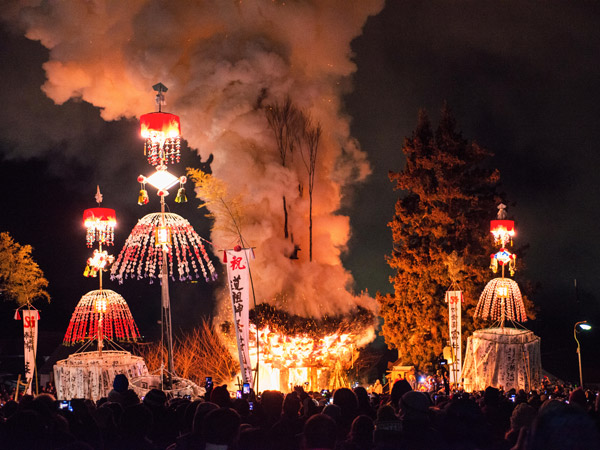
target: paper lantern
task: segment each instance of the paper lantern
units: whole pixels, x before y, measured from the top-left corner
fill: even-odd
[[[512,245],[512,239],[515,235],[514,220],[499,219],[490,221],[490,230],[494,237],[495,243],[504,247],[510,242]]]
[[[111,290],[96,290],[87,293],[81,298],[74,311],[62,344],[69,345],[88,340],[98,339],[98,327],[102,327],[102,337],[112,340],[130,342],[134,342],[140,339],[140,334],[127,304],[122,296]]]
[[[180,158],[180,141],[181,137],[180,120],[178,116],[170,113],[160,112],[147,113],[140,117],[140,132],[142,137],[146,140],[145,145],[145,154],[150,164],[156,166],[179,162]]]
[[[513,280],[509,278],[495,278],[488,283],[481,294],[475,313],[475,317],[481,317],[484,319],[501,320],[503,319],[523,322],[527,320],[525,308],[520,290],[517,283]]]
[[[111,270],[111,279],[121,282],[128,278],[137,279],[148,278],[151,282],[160,276],[163,262],[163,246],[166,246],[169,277],[174,280],[176,272],[180,281],[198,279],[200,270],[207,281],[216,279],[216,272],[203,243],[204,239],[198,235],[189,222],[181,216],[171,213],[152,213],[139,220],[127,239],[124,246]]]
[[[116,213],[114,209],[98,207],[94,208],[86,209],[83,214],[84,225],[87,229],[86,240],[88,247],[92,247],[93,243],[96,241],[106,245],[113,245],[114,241],[114,231],[116,224]]]

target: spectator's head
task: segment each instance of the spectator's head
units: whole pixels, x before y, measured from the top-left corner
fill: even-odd
[[[577,388],[579,389],[576,389],[570,394],[569,399],[569,404],[571,404],[576,405],[585,409],[587,408],[587,398],[582,388]]]
[[[484,405],[486,406],[493,407],[498,406],[500,397],[500,391],[496,388],[489,386],[485,389],[485,391],[483,397]]]
[[[231,398],[226,386],[227,385],[220,385],[222,386],[217,386],[213,388],[210,398],[210,402],[218,405],[218,406],[227,408],[231,406]]]
[[[339,388],[334,391],[333,396],[333,404],[339,406],[343,417],[354,416],[358,408],[358,400],[355,393],[351,389],[345,388]]]
[[[337,429],[335,421],[330,417],[324,414],[317,414],[310,417],[305,423],[303,432],[304,440],[304,445],[306,450],[317,449],[334,449],[336,443]]]
[[[138,404],[125,408],[120,418],[119,427],[121,434],[125,437],[132,438],[130,437],[140,438],[144,437],[150,429],[152,422],[152,414],[148,407],[143,404]]]
[[[530,405],[526,403],[519,403],[514,409],[512,413],[510,421],[511,425],[511,429],[515,430],[519,430],[523,427],[530,427],[534,420],[536,416],[537,412],[535,408]]]
[[[192,429],[195,434],[201,434],[205,416],[210,412],[219,408],[217,404],[210,402],[204,402],[197,405],[194,415],[193,420],[193,425]]]
[[[127,376],[123,374],[117,374],[114,379],[113,384],[113,389],[119,393],[123,393],[127,391],[129,387],[129,382]]]
[[[370,401],[369,396],[367,391],[364,387],[360,386],[356,386],[353,391],[355,394],[357,398],[358,402],[359,405],[363,407],[368,406],[370,405]]]
[[[301,408],[301,403],[299,398],[296,392],[291,392],[286,395],[283,404],[282,408],[282,412],[284,415],[293,417],[298,416]]]
[[[204,418],[202,429],[202,435],[206,444],[233,446],[237,442],[240,426],[240,415],[232,409],[228,408],[219,408],[208,412]]]
[[[360,443],[372,443],[373,438],[374,424],[373,420],[369,416],[361,415],[356,417],[352,423],[350,433],[350,438],[353,442]]]
[[[162,390],[156,389],[152,389],[148,391],[144,397],[143,402],[144,405],[152,409],[159,409],[164,408],[167,400],[166,394]]]
[[[394,383],[392,389],[390,396],[391,396],[391,402],[394,408],[398,407],[401,397],[407,392],[412,391],[412,388],[408,382],[409,381],[402,379],[404,380],[399,380]]]
[[[543,406],[533,424],[529,442],[529,450],[561,450],[565,449],[576,450],[600,450],[600,436],[594,422],[582,408],[568,404],[553,401]]]
[[[400,417],[404,420],[429,420],[429,408],[431,405],[429,396],[422,392],[416,391],[409,391],[402,396],[399,403]]]
[[[282,393],[278,391],[268,390],[263,392],[261,399],[261,404],[264,410],[265,414],[269,417],[279,417],[282,410],[282,406],[284,398]]]

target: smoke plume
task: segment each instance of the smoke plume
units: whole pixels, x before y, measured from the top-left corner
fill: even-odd
[[[316,317],[349,312],[360,306],[373,310],[374,303],[370,296],[352,293],[353,278],[339,260],[350,236],[349,219],[338,212],[347,189],[364,179],[371,172],[365,154],[349,133],[350,118],[344,115],[341,97],[349,87],[349,76],[356,70],[351,58],[350,41],[359,35],[368,16],[380,12],[384,0],[372,0],[348,3],[344,0],[259,0],[174,2],[154,0],[108,1],[23,1],[11,4],[4,13],[5,19],[20,23],[28,39],[40,41],[49,51],[49,59],[43,66],[48,78],[41,88],[57,105],[76,97],[99,107],[105,121],[136,117],[155,109],[151,86],[160,81],[169,88],[165,110],[181,116],[183,138],[204,157],[214,154],[213,175],[226,182],[230,193],[241,196],[244,207],[244,239],[257,250],[252,272],[258,302],[268,302],[293,314]],[[322,126],[315,176],[313,204],[313,261],[308,261],[308,194],[299,190],[308,177],[298,153],[289,156],[292,162],[284,168],[264,113],[265,105],[282,102],[286,96]],[[212,238],[218,250],[235,245],[234,237],[218,231],[221,218],[217,218]],[[289,227],[294,241],[283,236],[283,195],[289,206]],[[298,259],[288,258],[299,245]]]

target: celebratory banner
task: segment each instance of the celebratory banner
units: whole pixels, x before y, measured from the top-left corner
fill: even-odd
[[[448,303],[449,313],[449,329],[450,345],[452,349],[453,356],[453,360],[450,366],[450,383],[459,383],[462,369],[462,361],[461,356],[462,352],[461,343],[461,304],[463,300],[462,291],[446,291],[446,302]]]
[[[252,370],[249,355],[249,326],[250,290],[249,259],[254,257],[253,249],[243,249],[238,246],[234,250],[225,250],[224,262],[227,266],[228,280],[229,289],[232,302],[232,307],[234,318],[240,365],[243,381],[252,385]]]
[[[24,350],[25,376],[28,387],[25,393],[28,394],[32,394],[33,390],[33,379],[35,368],[35,364],[37,349],[39,311],[36,309],[22,309],[15,312],[15,319],[17,320],[21,319],[20,313],[22,313],[23,326],[24,332]]]

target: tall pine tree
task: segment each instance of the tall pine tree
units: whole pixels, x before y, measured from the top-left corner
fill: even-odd
[[[388,347],[397,349],[401,362],[425,369],[440,355],[448,340],[448,309],[443,297],[455,280],[464,294],[463,317],[463,339],[474,330],[473,312],[483,287],[494,276],[488,268],[492,244],[489,232],[489,221],[494,218],[500,198],[497,194],[499,171],[486,168],[486,163],[492,156],[490,152],[464,139],[456,129],[456,121],[445,105],[435,134],[425,111],[420,111],[417,126],[411,138],[406,138],[402,150],[406,157],[406,167],[399,172],[390,172],[389,178],[402,193],[395,206],[395,214],[389,225],[392,230],[394,244],[393,253],[387,258],[388,264],[397,272],[390,280],[394,286],[394,295],[376,295],[384,321],[382,332]]]

